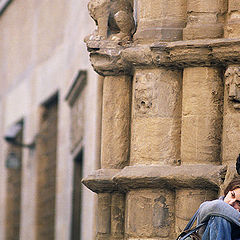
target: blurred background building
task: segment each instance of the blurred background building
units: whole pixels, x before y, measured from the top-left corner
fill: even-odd
[[[94,27],[94,23],[88,14],[87,5],[88,0],[40,0],[0,0],[0,7],[0,106],[0,240],[67,239],[82,239],[89,240],[95,238],[95,195],[80,184],[81,178],[94,169],[99,168],[99,147],[101,104],[101,78],[98,82],[97,76],[90,65],[87,51],[83,39]],[[8,137],[8,142],[4,139]]]

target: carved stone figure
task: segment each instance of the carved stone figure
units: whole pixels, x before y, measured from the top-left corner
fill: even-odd
[[[105,40],[107,39],[115,41],[126,40],[126,41],[130,39],[135,29],[135,25],[133,17],[133,9],[131,3],[127,0],[90,0],[88,6],[89,11],[91,16],[96,22],[97,28],[93,34],[88,37],[88,39],[93,40]]]
[[[235,66],[232,66],[228,67],[225,73],[225,79],[226,77],[225,83],[228,88],[228,93],[229,99],[235,103],[234,106],[236,108],[240,108],[240,71],[240,67]]]

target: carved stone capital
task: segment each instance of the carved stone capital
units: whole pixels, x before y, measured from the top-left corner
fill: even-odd
[[[131,75],[131,73],[132,69],[130,64],[121,57],[121,52],[127,47],[124,47],[113,41],[96,41],[88,40],[90,41],[86,41],[88,51],[90,52],[90,60],[93,67],[95,71],[99,74],[104,76],[125,75]]]
[[[154,67],[163,67],[179,69],[187,67],[195,67],[204,66],[208,67],[213,66],[224,66],[240,64],[240,39],[208,39],[206,40],[193,40],[170,42],[156,42],[151,44],[139,45],[129,42],[122,45],[118,42],[110,41],[103,41],[87,40],[86,42],[88,50],[90,53],[91,62],[95,71],[101,75],[107,76],[110,75],[131,75],[135,67],[146,67],[150,68]]]
[[[226,71],[225,74],[225,84],[227,87],[229,100],[232,101],[234,108],[239,109],[240,109],[240,66],[229,66]]]
[[[149,188],[162,188],[163,186],[170,189],[183,188],[190,188],[194,189],[201,188],[218,189],[223,182],[226,172],[226,166],[206,165],[199,165],[193,164],[195,165],[169,166],[164,166],[154,165],[148,166],[128,166],[121,170],[111,169],[102,169],[95,171],[81,182],[91,190],[98,193],[101,192],[107,192],[120,191],[124,192],[132,189]]]

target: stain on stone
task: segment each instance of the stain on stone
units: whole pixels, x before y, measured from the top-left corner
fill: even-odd
[[[153,216],[153,227],[158,228],[166,227],[168,224],[169,213],[169,209],[166,203],[166,198],[164,196],[160,196],[159,198],[154,199]]]

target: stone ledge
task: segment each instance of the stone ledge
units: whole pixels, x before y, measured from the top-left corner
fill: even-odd
[[[101,192],[112,192],[118,190],[118,188],[115,182],[112,180],[114,176],[118,173],[119,173],[120,169],[99,169],[92,172],[92,173],[82,180],[82,183],[88,188],[94,192],[98,193]]]
[[[109,192],[118,191],[125,192],[132,189],[145,188],[167,188],[171,189],[188,188],[200,188],[218,189],[223,182],[227,170],[226,166],[206,165],[193,165],[171,166],[164,166],[154,165],[148,166],[141,165],[137,166],[128,166],[121,170],[111,169],[101,169],[94,172],[82,181],[89,189],[95,192]]]
[[[199,66],[217,66],[221,65],[224,66],[230,64],[240,64],[240,58],[239,54],[240,50],[240,39],[228,39],[222,38],[220,39],[213,39],[195,40],[181,41],[166,43],[155,43],[150,46],[150,48],[153,52],[157,53],[154,57],[154,64],[161,66],[170,66],[182,68],[184,67]]]
[[[170,42],[157,42],[147,45],[137,45],[133,43],[129,43],[123,46],[122,46],[115,42],[107,41],[87,41],[87,45],[90,56],[91,62],[96,72],[104,76],[111,75],[121,75],[125,74],[132,75],[133,69],[135,67],[160,67],[177,68],[179,69],[187,67],[204,66],[226,66],[229,64],[240,64],[240,39],[228,39],[223,38],[219,39],[193,40]]]

